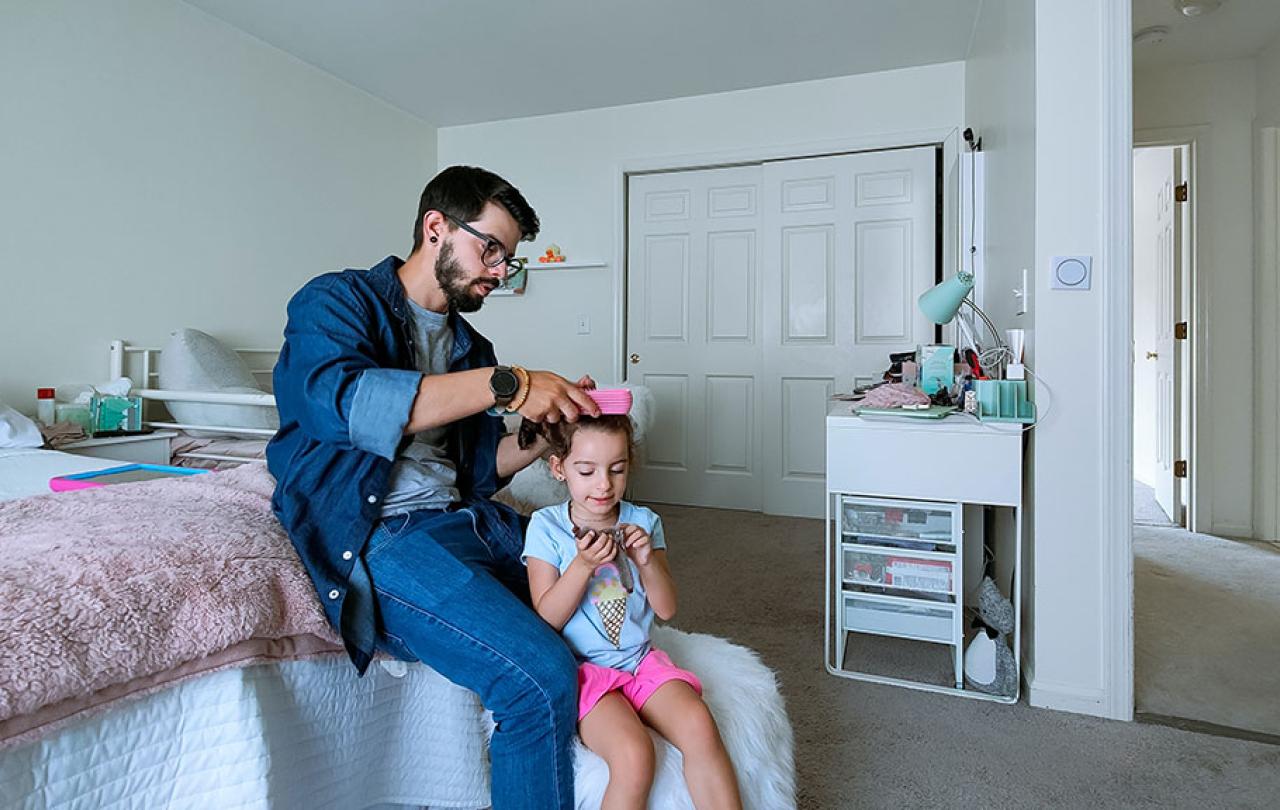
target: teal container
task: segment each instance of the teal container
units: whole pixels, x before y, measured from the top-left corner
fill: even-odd
[[[126,432],[142,430],[142,398],[137,396],[127,397],[107,396],[95,394],[91,399],[90,406],[91,432]]]
[[[1035,406],[1027,398],[1026,380],[978,380],[974,382],[978,405],[978,417],[985,421],[1005,421],[1031,423],[1035,421]]]

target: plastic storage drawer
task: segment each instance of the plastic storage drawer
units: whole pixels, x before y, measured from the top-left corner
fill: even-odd
[[[953,639],[954,608],[946,606],[908,605],[875,600],[846,594],[844,598],[844,630],[951,644]]]
[[[921,592],[932,594],[954,594],[954,560],[928,558],[905,551],[886,550],[882,552],[851,548],[844,548],[843,570],[844,580],[847,585],[879,586],[888,589]]]
[[[954,550],[959,518],[958,507],[951,504],[937,504],[885,501],[844,496],[841,500],[841,530],[845,539],[864,544],[881,545],[919,550]]]

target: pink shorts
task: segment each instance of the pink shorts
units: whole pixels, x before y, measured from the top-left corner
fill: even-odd
[[[642,659],[634,674],[621,670],[601,666],[587,662],[581,664],[578,671],[579,689],[579,720],[585,717],[605,695],[618,689],[638,712],[652,695],[666,682],[678,680],[688,683],[698,694],[702,695],[702,685],[694,674],[675,666],[667,654],[655,648]]]

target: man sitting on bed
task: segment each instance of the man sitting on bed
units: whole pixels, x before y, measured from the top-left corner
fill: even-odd
[[[478,693],[498,724],[491,743],[494,808],[573,808],[572,740],[577,716],[576,663],[558,634],[529,608],[521,518],[489,498],[516,472],[535,460],[544,447],[518,448],[515,435],[505,435],[502,412],[516,412],[535,421],[576,420],[580,414],[598,415],[598,408],[578,384],[550,372],[497,365],[493,348],[459,313],[476,311],[514,265],[517,243],[536,237],[539,219],[519,191],[501,178],[479,168],[454,166],[439,173],[425,188],[419,204],[412,251],[406,261],[390,256],[372,268],[322,275],[309,282],[289,301],[285,340],[273,377],[282,426],[267,448],[269,468],[277,480],[273,503],[357,669],[363,673],[375,651],[425,663],[451,680]]]

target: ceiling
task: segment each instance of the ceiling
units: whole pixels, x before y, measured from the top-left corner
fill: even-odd
[[[1280,35],[1280,0],[1224,0],[1219,9],[1199,18],[1187,18],[1176,9],[1174,0],[1133,0],[1133,29],[1135,33],[1148,26],[1163,25],[1171,30],[1163,43],[1134,47],[1134,67],[1139,70],[1178,64],[1187,64],[1252,56]]]
[[[735,90],[965,59],[981,0],[549,0],[201,0],[185,2],[439,127]]]
[[[982,0],[522,0],[185,0],[195,7],[435,125],[449,126],[713,93],[966,59]],[[1172,0],[1133,0],[1133,31],[1157,24],[1171,29],[1163,43],[1134,47],[1136,70],[1251,56],[1280,36],[1280,0],[1223,0],[1221,8],[1200,18],[1183,17]]]

